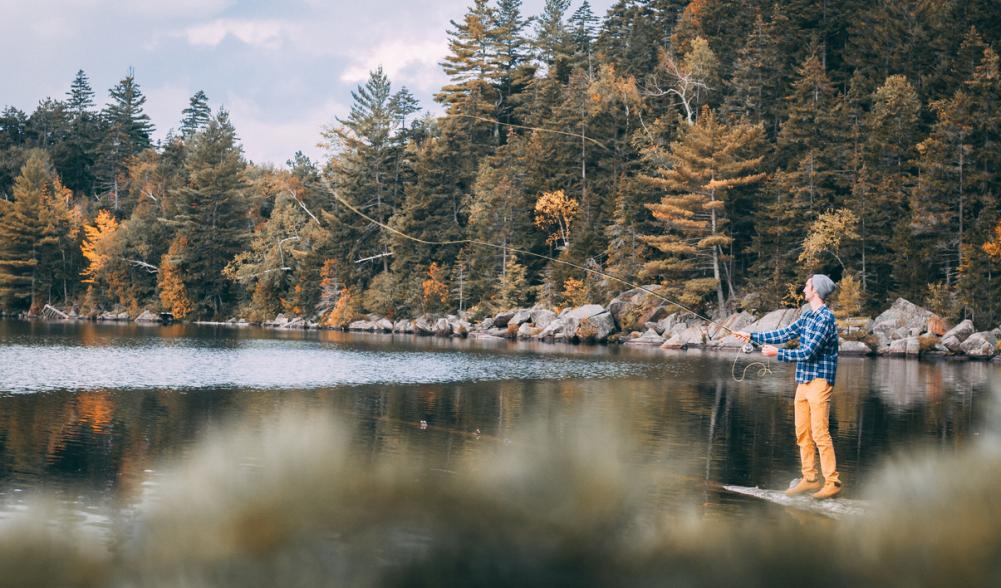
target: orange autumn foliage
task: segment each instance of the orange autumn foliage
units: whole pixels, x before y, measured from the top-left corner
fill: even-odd
[[[983,251],[993,258],[1001,260],[1001,221],[995,226],[995,240],[986,242],[981,246]]]
[[[443,306],[447,304],[448,300],[448,288],[444,281],[444,271],[436,262],[432,262],[428,269],[428,278],[422,282],[422,291],[423,301],[426,307],[433,307],[439,304]]]
[[[105,210],[101,210],[96,217],[94,225],[85,225],[84,230],[86,237],[81,246],[82,253],[89,265],[80,273],[84,278],[82,283],[93,283],[110,258],[106,250],[110,241],[119,227],[119,224],[112,214]]]
[[[180,319],[194,311],[194,306],[190,298],[183,280],[180,262],[188,246],[188,240],[182,235],[172,242],[167,252],[161,259],[159,283],[161,304],[172,313],[175,319]]]

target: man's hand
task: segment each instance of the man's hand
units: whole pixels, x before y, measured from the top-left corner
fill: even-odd
[[[778,354],[778,348],[772,345],[764,345],[762,348],[762,354],[766,357],[776,357]]]
[[[741,331],[733,331],[732,334],[743,342],[745,343],[749,343],[751,339],[751,334],[747,332]]]

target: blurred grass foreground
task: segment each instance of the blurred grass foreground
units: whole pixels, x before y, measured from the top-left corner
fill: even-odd
[[[103,535],[61,516],[56,502],[36,502],[17,517],[0,521],[0,586],[680,586],[1001,586],[1001,434],[990,434],[958,452],[929,451],[896,457],[868,481],[862,493],[870,505],[862,516],[834,521],[790,516],[732,519],[706,516],[698,503],[685,507],[660,508],[655,497],[698,479],[667,462],[662,468],[635,468],[624,436],[596,421],[589,427],[563,427],[560,422],[538,423],[521,438],[490,444],[485,457],[461,460],[454,470],[427,472],[392,456],[363,460],[350,450],[352,440],[332,415],[285,411],[267,426],[236,425],[209,435],[195,452],[173,467],[140,504],[112,516]]]

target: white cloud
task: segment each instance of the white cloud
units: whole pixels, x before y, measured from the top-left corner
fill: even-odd
[[[190,96],[194,94],[194,90],[178,84],[166,84],[143,90],[147,100],[144,110],[156,127],[155,139],[163,139],[170,128],[178,129],[182,115],[182,110],[189,105]]]
[[[281,167],[298,150],[315,160],[323,159],[324,150],[317,145],[322,141],[321,131],[339,115],[343,116],[348,110],[347,106],[331,99],[318,106],[301,112],[284,112],[287,118],[274,120],[268,116],[269,112],[249,100],[231,95],[224,104],[237,131],[247,157],[257,163],[271,163]]]
[[[183,34],[191,45],[212,46],[218,46],[226,37],[233,37],[248,45],[269,49],[278,49],[283,45],[284,41],[297,33],[298,27],[290,22],[278,20],[252,20],[219,19],[206,23],[192,26],[185,29]]]
[[[446,79],[438,64],[448,52],[447,41],[443,39],[435,40],[425,40],[410,42],[395,39],[380,43],[363,53],[354,55],[352,61],[341,74],[340,79],[347,83],[359,83],[367,80],[370,72],[380,66],[395,85],[406,85],[411,88],[422,92],[431,91],[438,88]]]

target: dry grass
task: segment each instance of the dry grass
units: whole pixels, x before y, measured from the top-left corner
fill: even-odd
[[[430,474],[394,457],[365,462],[352,453],[346,429],[329,415],[286,413],[266,428],[243,427],[210,436],[190,459],[177,465],[133,523],[115,528],[110,550],[95,550],[74,531],[39,517],[0,527],[0,585],[23,586],[648,586],[1001,586],[1001,437],[990,435],[958,453],[913,455],[885,465],[874,478],[866,496],[874,505],[863,518],[828,523],[818,520],[778,519],[734,521],[702,518],[698,508],[669,511],[651,507],[651,495],[671,484],[688,483],[668,464],[654,480],[628,459],[633,452],[610,427],[549,424],[528,430],[522,440],[491,446],[489,458],[460,463],[451,474]]]

